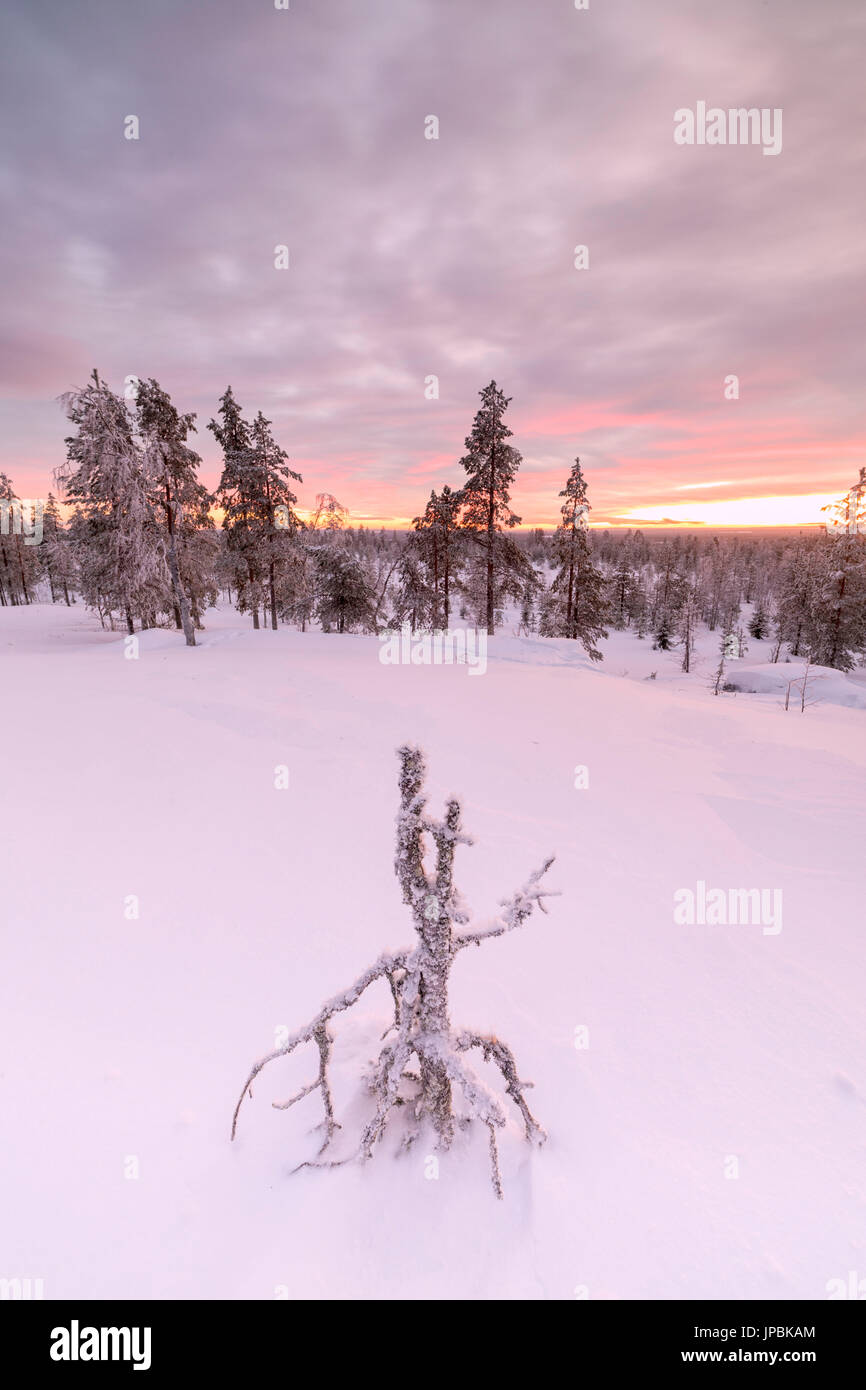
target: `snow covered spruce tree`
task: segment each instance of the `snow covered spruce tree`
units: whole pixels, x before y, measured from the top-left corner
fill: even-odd
[[[85,603],[102,614],[122,613],[129,633],[134,632],[134,615],[139,615],[143,626],[152,626],[165,603],[166,573],[164,550],[153,510],[146,460],[134,434],[134,419],[123,398],[113,393],[94,369],[87,387],[67,393],[60,398],[77,433],[66,439],[67,463],[56,471],[67,498],[77,505],[70,534],[79,561],[81,590]]]
[[[233,1117],[231,1135],[234,1140],[240,1108],[255,1079],[267,1064],[306,1043],[314,1043],[318,1052],[317,1078],[275,1109],[286,1109],[318,1089],[324,1110],[324,1140],[316,1159],[298,1166],[334,1167],[354,1159],[369,1159],[396,1107],[410,1118],[401,1143],[408,1148],[428,1122],[442,1149],[448,1149],[457,1128],[479,1121],[488,1128],[492,1181],[497,1197],[503,1197],[495,1131],[507,1123],[502,1101],[467,1064],[465,1054],[476,1049],[499,1069],[508,1095],[520,1113],[528,1141],[541,1144],[546,1136],[526,1104],[522,1093],[533,1084],[519,1079],[512,1051],[498,1038],[451,1026],[448,994],[450,972],[459,951],[520,927],[550,893],[538,885],[554,860],[550,857],[510,899],[503,900],[501,914],[478,931],[463,931],[469,920],[452,877],[456,846],[473,842],[461,829],[461,806],[455,799],[448,800],[443,820],[432,820],[426,813],[424,754],[416,747],[399,748],[401,805],[398,816],[395,868],[404,902],[410,907],[418,940],[414,947],[379,957],[351,986],[328,1001],[310,1021],[253,1066],[243,1086]],[[367,1080],[375,1105],[354,1152],[342,1160],[321,1160],[337,1129],[328,1073],[334,1039],[329,1027],[334,1016],[353,1006],[369,986],[379,980],[387,980],[393,998],[394,1020],[384,1036],[388,1038]],[[435,863],[425,864],[425,835],[435,846]]]
[[[476,414],[471,433],[465,440],[466,453],[461,461],[468,478],[462,490],[463,511],[461,524],[481,550],[484,566],[485,612],[488,635],[494,633],[498,581],[519,573],[521,581],[525,579],[523,556],[503,532],[520,524],[520,517],[511,511],[509,490],[521,461],[519,452],[506,442],[513,434],[503,420],[509,401],[493,380],[479,393],[483,404]]]
[[[783,555],[779,573],[777,577],[778,595],[776,625],[776,638],[777,646],[787,642],[791,656],[800,657],[809,626],[816,585],[817,558],[815,548],[799,537],[793,548]]]
[[[289,479],[302,483],[302,476],[286,466],[288,455],[276,442],[271,431],[271,422],[259,411],[252,425],[253,458],[255,467],[254,508],[262,535],[272,631],[276,631],[278,624],[278,594],[284,595],[286,570],[291,566],[295,537],[303,525],[294,508],[298,499],[289,486]]]
[[[52,603],[58,602],[61,593],[67,606],[71,606],[70,588],[74,588],[76,580],[76,570],[67,533],[53,493],[49,492],[46,502],[44,516],[44,538],[39,557],[48,580]]]
[[[760,598],[748,623],[749,634],[756,640],[764,640],[770,636],[770,620],[765,599]]]
[[[635,615],[635,602],[638,580],[633,555],[632,535],[629,530],[619,543],[619,548],[614,570],[609,582],[609,607],[613,626],[619,630],[623,630]]]
[[[844,531],[823,537],[817,552],[817,573],[807,625],[807,637],[810,657],[814,663],[847,672],[855,668],[866,652],[866,538],[862,534]]]
[[[176,625],[183,630],[186,646],[195,646],[195,630],[191,604],[181,573],[177,533],[181,530],[183,510],[187,509],[206,518],[211,498],[196,476],[200,458],[187,444],[188,433],[195,430],[195,414],[180,415],[168,395],[154,378],[139,384],[136,396],[136,420],[145,460],[146,471],[154,496],[154,511],[162,516],[165,530],[163,544],[171,583],[172,603]]]
[[[315,556],[317,573],[316,586],[317,598],[315,612],[323,631],[329,633],[333,630],[340,634],[359,630],[369,632],[374,630],[375,599],[362,563],[340,537],[316,547]]]
[[[255,468],[250,424],[244,419],[230,385],[220,399],[219,420],[210,420],[208,427],[222,449],[224,458],[223,469],[216,495],[217,503],[224,511],[223,528],[226,538],[230,572],[238,612],[251,612],[254,629],[260,629],[259,612],[265,605],[260,538],[255,510]]]
[[[674,642],[674,635],[671,623],[666,613],[663,610],[658,625],[654,633],[653,650],[670,651]]]
[[[273,437],[270,421],[259,411],[251,425],[244,418],[229,386],[220,401],[220,421],[212,420],[208,425],[223,450],[224,466],[216,498],[224,510],[223,527],[232,564],[228,572],[233,580],[238,611],[251,613],[255,630],[260,627],[259,611],[276,631],[279,611],[289,606],[290,571],[294,570],[295,538],[302,525],[294,509],[298,499],[289,486],[289,480],[302,481],[301,475],[286,466],[288,456]]]
[[[608,635],[604,625],[607,614],[604,577],[593,563],[585,518],[590,508],[587,498],[587,488],[578,457],[574,463],[564,489],[558,494],[566,500],[561,508],[562,519],[554,535],[553,542],[558,569],[542,611],[541,633],[547,636],[559,636],[579,640],[592,660],[602,660],[602,654],[594,644]]]
[[[458,543],[461,535],[458,519],[463,500],[462,494],[445,485],[440,495],[432,490],[423,516],[413,519],[413,532],[407,545],[421,565],[429,593],[427,621],[432,629],[447,630],[450,620],[451,598],[451,585],[459,560]]]
[[[419,553],[419,548],[414,535],[409,537],[398,563],[395,590],[392,603],[393,614],[392,625],[398,627],[407,622],[413,632],[435,628],[436,594],[428,579],[423,560]]]

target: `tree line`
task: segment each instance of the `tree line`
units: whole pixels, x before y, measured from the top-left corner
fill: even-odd
[[[511,491],[522,460],[505,419],[510,400],[493,380],[484,389],[461,456],[462,485],[434,490],[408,532],[356,530],[336,497],[322,492],[305,518],[299,514],[294,486],[302,482],[261,411],[249,420],[228,386],[208,427],[223,453],[220,482],[212,494],[199,479],[200,457],[192,445],[196,416],[180,413],[156,379],[138,382],[128,397],[115,393],[95,370],[87,385],[60,398],[74,430],[66,440],[66,459],[55,475],[68,520],[51,493],[45,505],[43,544],[27,547],[18,535],[0,534],[0,604],[30,603],[43,584],[54,602],[84,602],[109,628],[175,626],[192,646],[208,609],[223,599],[250,617],[253,627],[288,625],[331,632],[374,632],[408,623],[414,632],[447,629],[457,617],[494,633],[509,611],[517,615],[518,632],[577,640],[595,661],[609,629],[630,629],[662,651],[678,649],[689,672],[699,625],[720,631],[723,652],[742,655],[749,636],[772,641],[772,658],[806,656],[815,663],[849,671],[866,655],[866,540],[858,527],[744,537],[589,530],[588,483],[576,458],[560,492],[560,521],[554,531],[520,531],[521,519],[511,508]],[[9,479],[0,474],[0,501],[15,497]],[[866,492],[863,474],[848,499]]]

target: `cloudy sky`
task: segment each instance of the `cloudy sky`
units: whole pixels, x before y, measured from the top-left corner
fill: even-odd
[[[289,10],[252,0],[6,0],[2,24],[3,394],[0,464],[22,496],[42,496],[63,453],[64,420],[55,398],[97,368],[118,389],[129,375],[156,376],[181,409],[198,411],[205,481],[216,483],[220,461],[207,425],[228,382],[249,414],[263,408],[303,478],[301,504],[328,490],[371,525],[413,517],[433,487],[461,482],[460,458],[481,387],[493,377],[513,399],[508,418],[524,460],[514,501],[527,523],[551,523],[573,456],[582,457],[597,521],[691,520],[718,523],[818,520],[821,500],[844,491],[866,459],[866,235],[866,5],[850,0],[591,0],[587,11],[568,0],[292,0]],[[755,145],[675,145],[674,111],[697,106],[781,108],[783,144],[775,158]],[[289,269],[275,269],[276,246],[289,246]],[[575,246],[588,247],[589,268],[575,269]],[[124,138],[127,116],[138,117],[139,140]],[[724,398],[728,376],[739,378],[739,399]],[[437,117],[439,139],[424,138],[427,117]],[[429,376],[438,377],[439,399],[424,398]]]

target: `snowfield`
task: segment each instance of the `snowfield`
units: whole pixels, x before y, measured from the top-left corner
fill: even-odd
[[[376,637],[257,631],[231,611],[210,613],[195,652],[173,631],[141,633],[139,659],[83,609],[43,606],[0,610],[0,675],[7,743],[2,768],[3,968],[0,984],[0,1091],[5,1133],[0,1160],[0,1276],[42,1278],[46,1298],[826,1298],[828,1281],[866,1274],[866,1032],[864,1025],[864,673],[819,672],[811,708],[783,710],[784,687],[802,664],[768,664],[769,644],[757,642],[727,672],[745,694],[711,695],[719,633],[706,635],[693,673],[631,634],[613,634],[597,667],[573,643],[503,635],[491,639],[483,679],[461,667],[383,666]],[[396,1119],[368,1165],[291,1172],[316,1151],[321,1105],[315,1093],[286,1113],[271,1108],[316,1076],[313,1047],[271,1064],[242,1108],[237,1141],[229,1143],[231,1114],[249,1067],[385,950],[415,943],[393,870],[398,744],[419,743],[428,755],[431,812],[455,792],[476,846],[458,850],[456,878],[480,926],[552,851],[549,885],[562,893],[518,931],[461,953],[452,972],[452,1022],[495,1033],[512,1047],[548,1144],[530,1150],[514,1106],[499,1144],[505,1200],[492,1193],[485,1131],[462,1134],[436,1164],[431,1142],[399,1155]],[[390,1018],[390,992],[379,983],[335,1023],[336,1156],[348,1155],[370,1109],[360,1081]],[[674,893],[698,887],[782,890],[783,925],[675,923]],[[499,1074],[479,1060],[477,1069],[500,1091]],[[288,790],[274,787],[278,767],[288,768]]]

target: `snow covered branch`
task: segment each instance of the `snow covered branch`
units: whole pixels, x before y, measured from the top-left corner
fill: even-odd
[[[290,1054],[301,1044],[313,1040],[318,1043],[320,1055],[320,1077],[291,1100],[275,1108],[286,1108],[321,1086],[324,1092],[326,1117],[329,1113],[330,1100],[324,1075],[329,1053],[329,1041],[326,1025],[332,1016],[351,1007],[374,981],[385,976],[392,978],[395,972],[405,965],[405,955],[380,956],[350,987],[327,1002],[312,1021],[294,1034],[282,1045],[255,1063],[243,1087],[233,1115],[231,1138],[235,1137],[239,1111],[246,1094],[252,1095],[251,1084],[267,1064],[279,1057]]]
[[[464,1030],[452,1032],[448,1008],[448,980],[454,957],[463,947],[519,928],[551,892],[539,886],[554,859],[550,857],[510,899],[503,900],[504,911],[488,926],[474,933],[454,933],[469,920],[452,878],[456,846],[473,842],[462,830],[460,803],[450,798],[441,821],[426,816],[423,789],[427,768],[420,748],[399,748],[401,801],[398,815],[395,869],[405,902],[411,909],[419,944],[412,950],[381,956],[347,989],[326,1003],[312,1021],[252,1067],[244,1085],[233,1116],[232,1135],[234,1139],[240,1107],[260,1071],[271,1061],[310,1041],[317,1045],[319,1062],[317,1077],[275,1108],[287,1109],[318,1089],[323,1103],[325,1136],[318,1158],[326,1151],[337,1129],[328,1075],[333,1038],[327,1025],[334,1016],[353,1006],[372,982],[387,978],[394,1003],[394,1018],[367,1083],[376,1103],[355,1150],[347,1159],[308,1162],[299,1166],[338,1166],[352,1158],[368,1159],[383,1135],[393,1110],[402,1106],[415,1128],[403,1138],[407,1148],[425,1121],[432,1126],[440,1148],[448,1149],[458,1123],[463,1127],[476,1119],[488,1129],[492,1184],[497,1197],[503,1196],[496,1133],[506,1125],[506,1113],[499,1096],[476,1075],[462,1055],[476,1048],[500,1071],[507,1095],[521,1114],[527,1140],[541,1144],[546,1135],[529,1110],[522,1093],[532,1084],[520,1080],[512,1051],[498,1039]],[[435,861],[428,869],[425,862],[425,835],[434,841]],[[462,1109],[455,1107],[455,1091],[462,1095]]]
[[[501,904],[506,910],[480,931],[458,935],[454,941],[454,950],[458,951],[469,945],[477,945],[484,940],[505,934],[521,926],[537,904],[541,911],[546,912],[543,900],[548,897],[560,895],[557,891],[540,889],[535,887],[554,862],[552,855],[510,899],[502,900]]]

